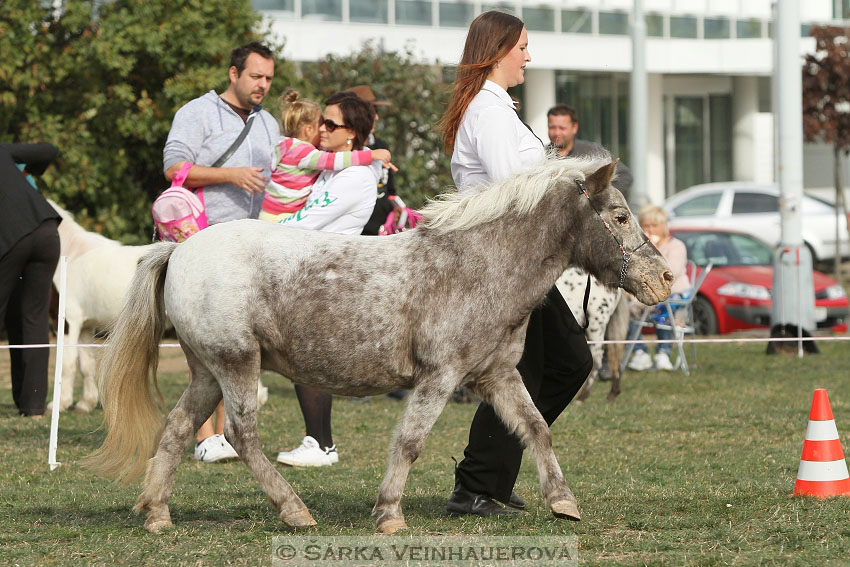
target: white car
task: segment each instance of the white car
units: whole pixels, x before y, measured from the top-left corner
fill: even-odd
[[[725,182],[698,185],[678,193],[669,198],[663,206],[668,216],[669,227],[707,227],[743,231],[775,246],[779,244],[781,236],[779,205],[780,192],[777,186],[738,182]],[[832,204],[805,194],[802,198],[802,239],[812,253],[814,262],[833,259],[835,255],[835,229],[836,223],[835,208]],[[848,220],[845,215],[840,224],[841,256],[849,255],[847,225]]]

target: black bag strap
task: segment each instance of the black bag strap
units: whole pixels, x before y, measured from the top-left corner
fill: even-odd
[[[245,125],[239,135],[233,143],[210,167],[216,168],[220,167],[229,159],[242,143],[247,136],[255,118],[263,108],[259,105],[254,107],[246,120]]]

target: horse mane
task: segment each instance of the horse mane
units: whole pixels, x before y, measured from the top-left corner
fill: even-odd
[[[573,184],[576,180],[584,181],[586,177],[611,161],[610,156],[597,155],[584,157],[570,157],[562,159],[548,159],[543,163],[523,170],[501,181],[481,184],[469,192],[463,194],[456,192],[445,193],[428,202],[420,211],[424,218],[422,226],[439,233],[444,233],[467,229],[492,221],[509,212],[514,212],[521,216],[529,214],[550,190],[560,182],[566,180]]]

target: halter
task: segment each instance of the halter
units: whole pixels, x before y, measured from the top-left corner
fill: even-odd
[[[629,263],[633,254],[647,243],[650,239],[645,239],[642,244],[635,248],[631,251],[627,251],[624,246],[616,236],[607,220],[602,217],[600,213],[593,205],[589,195],[584,186],[584,181],[576,179],[575,182],[580,192],[587,198],[590,205],[619,247],[623,255],[623,264],[621,270],[620,279],[618,287],[622,288],[624,284]]]

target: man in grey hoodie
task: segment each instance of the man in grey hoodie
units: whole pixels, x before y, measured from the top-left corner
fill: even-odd
[[[280,136],[278,123],[272,115],[259,106],[268,92],[274,73],[273,52],[259,42],[252,42],[231,51],[229,73],[230,85],[220,96],[213,90],[187,103],[175,115],[163,153],[164,175],[169,181],[187,161],[193,164],[183,185],[188,188],[202,187],[207,217],[210,225],[238,219],[257,218],[264,198],[264,189],[269,178],[272,149]],[[216,425],[213,429],[212,417],[197,431],[195,458],[203,462],[213,462],[239,457],[223,435],[225,418],[223,404],[219,403],[216,412]],[[221,157],[241,133],[252,110],[257,113],[247,136],[231,156],[219,167],[209,167]]]
[[[278,123],[271,114],[259,107],[269,90],[274,73],[274,59],[271,50],[256,41],[232,50],[228,73],[230,81],[229,87],[220,96],[213,90],[187,103],[175,115],[163,153],[164,176],[170,181],[185,162],[194,163],[184,184],[187,188],[202,187],[208,220],[212,224],[246,218],[257,218],[263,199],[263,190],[270,176],[271,151],[280,136]],[[221,167],[210,167],[230,146],[240,134],[250,113],[256,106],[258,111],[248,135],[232,155]]]

